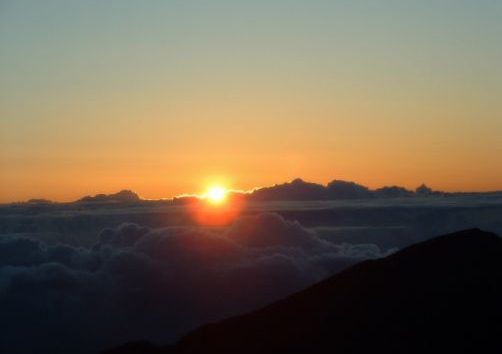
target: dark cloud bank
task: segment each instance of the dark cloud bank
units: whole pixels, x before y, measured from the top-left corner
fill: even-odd
[[[147,201],[130,192],[86,197],[75,203],[52,203],[41,200],[23,203],[0,205],[0,353],[18,354],[37,353],[95,353],[102,349],[140,339],[147,339],[159,344],[171,342],[198,325],[255,309],[310,285],[362,260],[384,256],[395,250],[439,234],[474,227],[502,233],[502,199],[500,193],[466,194],[447,195],[423,189],[413,192],[391,187],[376,192],[352,183],[340,181],[323,186],[298,180],[253,193],[233,224],[220,227],[200,227],[190,216],[191,206],[177,200]]]
[[[231,227],[222,232],[194,227],[173,227],[154,229],[128,223],[101,232],[96,243],[90,249],[64,244],[47,244],[37,239],[15,236],[3,236],[0,240],[0,300],[1,326],[0,353],[92,353],[104,348],[137,339],[147,339],[160,343],[174,340],[188,330],[207,321],[211,321],[256,308],[307,286],[362,260],[386,255],[390,251],[382,252],[375,244],[335,244],[319,238],[315,232],[303,228],[299,223],[286,220],[276,214],[258,214],[240,217]]]

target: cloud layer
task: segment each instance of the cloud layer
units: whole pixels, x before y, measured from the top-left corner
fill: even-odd
[[[153,229],[126,222],[115,229],[103,229],[93,247],[85,248],[63,244],[49,245],[31,238],[7,236],[0,238],[0,308],[3,335],[0,340],[0,352],[31,353],[36,346],[37,352],[64,353],[87,353],[132,340],[147,338],[159,342],[171,341],[195,326],[258,307],[298,290],[361,260],[386,255],[376,246],[371,244],[355,245],[336,245],[318,237],[316,233],[302,227],[299,223],[286,220],[276,214],[258,214],[239,218],[230,228],[220,232],[208,228],[186,227],[173,227]]]

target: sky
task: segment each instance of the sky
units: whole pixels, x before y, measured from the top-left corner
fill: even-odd
[[[449,191],[502,189],[502,6],[502,0],[345,1],[329,0],[288,1],[282,0],[76,1],[0,0],[0,202],[40,198],[67,201],[89,194],[114,192],[127,187],[147,198],[169,197],[183,193],[197,193],[216,183],[243,190],[297,178],[324,183],[336,178],[355,181],[371,187],[397,184],[412,188],[424,182],[435,188]]]

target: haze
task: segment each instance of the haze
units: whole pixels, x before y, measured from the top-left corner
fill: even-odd
[[[394,183],[412,188],[423,182],[442,190],[501,190],[502,116],[502,69],[502,2],[493,0],[403,1],[217,1],[0,1],[0,202],[40,197],[69,201],[83,195],[129,188],[150,199],[204,191],[213,182],[232,188],[247,189],[300,177],[325,184],[335,178],[357,181],[371,187]]]

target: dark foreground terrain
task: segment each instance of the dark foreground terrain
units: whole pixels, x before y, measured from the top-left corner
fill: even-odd
[[[502,239],[491,233],[472,229],[438,237],[407,248],[383,259],[366,261],[311,287],[257,311],[204,326],[188,334],[172,346],[157,347],[145,342],[132,343],[107,351],[106,354],[213,353],[223,354],[294,353],[502,353]]]

